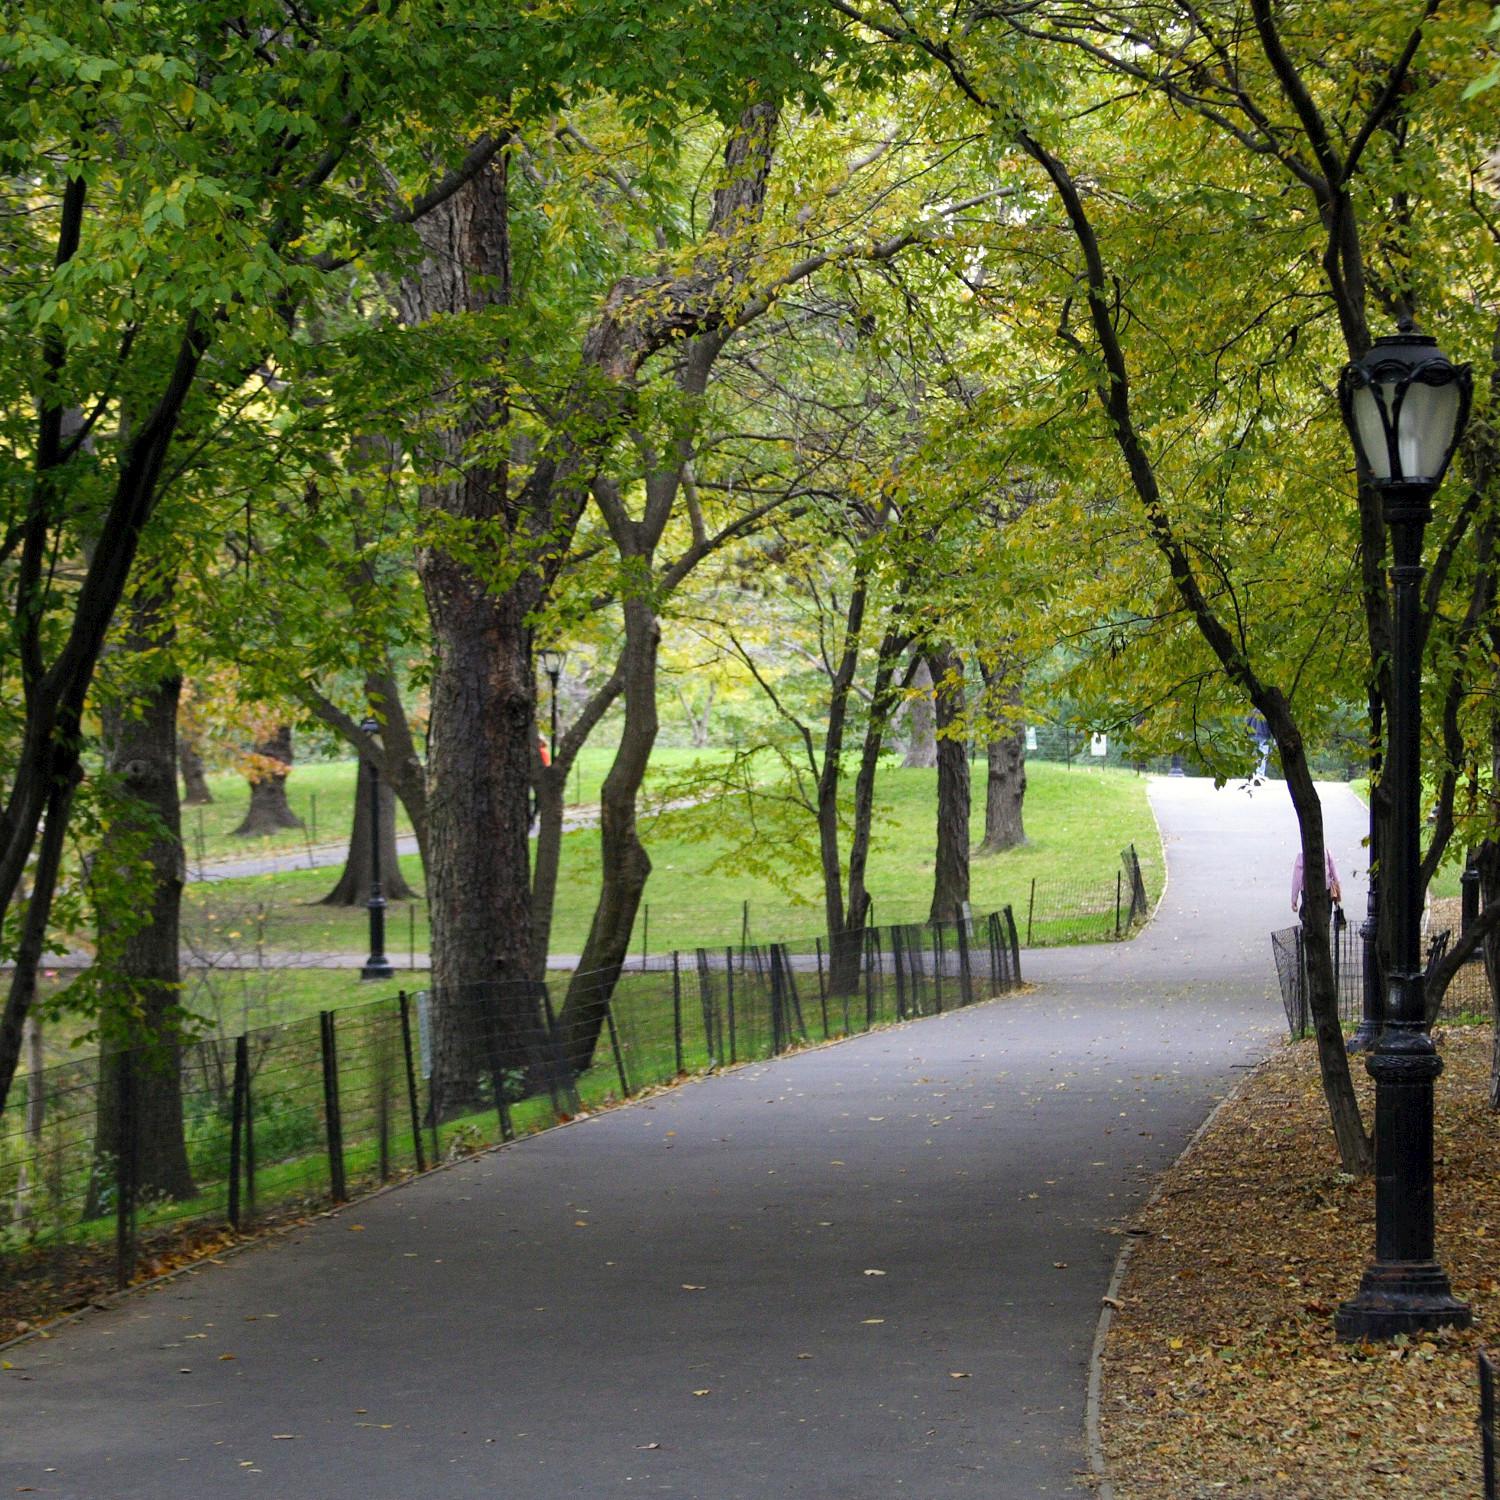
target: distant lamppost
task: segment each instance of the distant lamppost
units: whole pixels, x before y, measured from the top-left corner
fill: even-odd
[[[1381,852],[1381,881],[1392,913],[1391,963],[1383,1028],[1365,1064],[1376,1085],[1376,1253],[1354,1298],[1340,1306],[1334,1323],[1342,1340],[1387,1338],[1442,1326],[1468,1326],[1472,1312],[1453,1296],[1448,1277],[1434,1257],[1433,1084],[1443,1068],[1428,1032],[1420,948],[1419,735],[1421,708],[1420,594],[1423,537],[1434,497],[1469,415],[1472,384],[1470,367],[1452,365],[1430,336],[1419,334],[1405,318],[1398,334],[1378,339],[1364,358],[1345,367],[1340,380],[1340,403],[1365,477],[1379,496],[1391,536],[1394,627],[1392,682],[1385,775],[1390,779],[1392,812],[1389,838]]]
[[[544,671],[550,680],[551,688],[550,712],[551,716],[550,749],[550,759],[555,763],[557,751],[558,725],[558,694],[559,682],[566,659],[566,652],[559,649],[544,649],[538,653]]]
[[[381,875],[380,804],[380,779],[378,766],[374,758],[366,758],[369,769],[369,809],[371,872],[371,889],[368,901],[370,955],[360,971],[360,979],[387,979],[393,977],[394,971],[385,954],[385,914],[387,904],[382,892]],[[379,723],[371,715],[362,722],[361,729],[375,741],[377,749],[382,748]]]

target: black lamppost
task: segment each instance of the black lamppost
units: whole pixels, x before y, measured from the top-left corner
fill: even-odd
[[[1382,1027],[1384,1003],[1381,987],[1378,944],[1379,876],[1376,867],[1376,844],[1373,816],[1371,822],[1371,868],[1368,875],[1367,906],[1365,919],[1358,930],[1362,951],[1362,1015],[1357,1029],[1346,1049],[1351,1053],[1369,1052],[1379,1038]]]
[[[360,971],[360,979],[390,979],[395,971],[385,955],[385,914],[387,904],[382,891],[381,874],[380,807],[379,767],[373,758],[366,758],[369,769],[369,812],[371,867],[371,892],[368,900],[370,955]],[[374,717],[366,717],[360,728],[375,741],[378,750],[381,746],[380,727]]]
[[[557,749],[558,715],[558,692],[559,682],[566,659],[566,653],[559,649],[544,649],[538,653],[544,671],[550,680],[551,686],[551,700],[550,705],[551,721],[550,744],[550,758],[555,764]]]
[[[1386,1338],[1442,1326],[1468,1326],[1471,1310],[1453,1296],[1447,1275],[1434,1258],[1433,1084],[1443,1068],[1428,1032],[1420,944],[1419,746],[1421,673],[1420,604],[1423,535],[1436,491],[1462,433],[1471,398],[1472,372],[1447,360],[1430,336],[1419,334],[1405,318],[1398,334],[1378,339],[1365,358],[1344,368],[1339,398],[1364,476],[1379,496],[1391,537],[1394,616],[1392,687],[1384,774],[1390,779],[1392,812],[1389,837],[1380,852],[1382,884],[1393,916],[1385,1025],[1365,1064],[1376,1085],[1376,1247],[1356,1297],[1340,1306],[1334,1323],[1342,1340]]]

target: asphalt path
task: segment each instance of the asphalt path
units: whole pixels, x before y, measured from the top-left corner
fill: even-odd
[[[1078,1494],[1088,1350],[1122,1234],[1155,1177],[1281,1025],[1266,934],[1286,924],[1295,828],[1283,787],[1216,791],[1205,781],[1161,778],[1150,787],[1168,856],[1169,886],[1153,923],[1130,944],[1026,955],[1034,991],[685,1086],[457,1165],[8,1350],[0,1397],[0,1493],[110,1500],[240,1495],[290,1500],[471,1500],[651,1496],[718,1500],[1024,1497]],[[1345,787],[1326,787],[1325,804],[1351,910],[1360,911],[1362,809]]]

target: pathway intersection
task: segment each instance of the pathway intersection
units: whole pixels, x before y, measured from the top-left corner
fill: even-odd
[[[1281,785],[1246,792],[1164,777],[1150,787],[1168,858],[1169,884],[1155,921],[1130,944],[1025,955],[1031,992],[695,1083],[460,1164],[10,1350],[0,1389],[0,1490],[65,1500],[171,1500],[239,1494],[274,1500],[494,1500],[607,1500],[634,1495],[693,1500],[1019,1499],[1080,1494],[1087,1352],[1130,1212],[1244,1066],[1266,1053],[1282,1024],[1269,957],[1269,930],[1288,924],[1295,823]],[[1345,787],[1323,792],[1349,911],[1363,911],[1363,809]]]

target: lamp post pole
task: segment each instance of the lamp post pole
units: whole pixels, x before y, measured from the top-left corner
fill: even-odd
[[[371,889],[368,901],[370,954],[360,973],[361,979],[387,979],[393,977],[394,971],[385,954],[385,916],[387,903],[383,895],[381,879],[380,802],[380,778],[378,765],[373,758],[369,758],[369,812],[371,867]],[[360,727],[378,743],[379,724],[372,718],[367,718]]]
[[[539,652],[541,664],[550,682],[550,740],[549,753],[552,763],[556,762],[558,733],[558,705],[560,677],[566,660],[566,651],[549,647]]]
[[[1362,986],[1362,1015],[1357,1030],[1347,1046],[1350,1053],[1368,1052],[1379,1038],[1384,1010],[1378,948],[1379,876],[1372,856],[1368,885],[1366,918],[1359,928],[1362,950],[1363,981]],[[1374,828],[1372,819],[1371,852],[1375,850]]]
[[[1334,1324],[1340,1340],[1382,1339],[1443,1326],[1468,1326],[1472,1311],[1454,1296],[1446,1273],[1435,1258],[1433,1127],[1434,1085],[1443,1067],[1427,1029],[1420,947],[1420,778],[1422,542],[1434,495],[1460,433],[1468,402],[1467,367],[1454,367],[1437,351],[1436,342],[1405,327],[1399,335],[1379,340],[1364,361],[1347,368],[1340,386],[1347,420],[1381,502],[1391,538],[1393,604],[1392,682],[1385,770],[1391,786],[1391,826],[1382,853],[1382,883],[1393,913],[1385,1024],[1365,1064],[1376,1086],[1376,1253],[1354,1298],[1339,1307]]]

